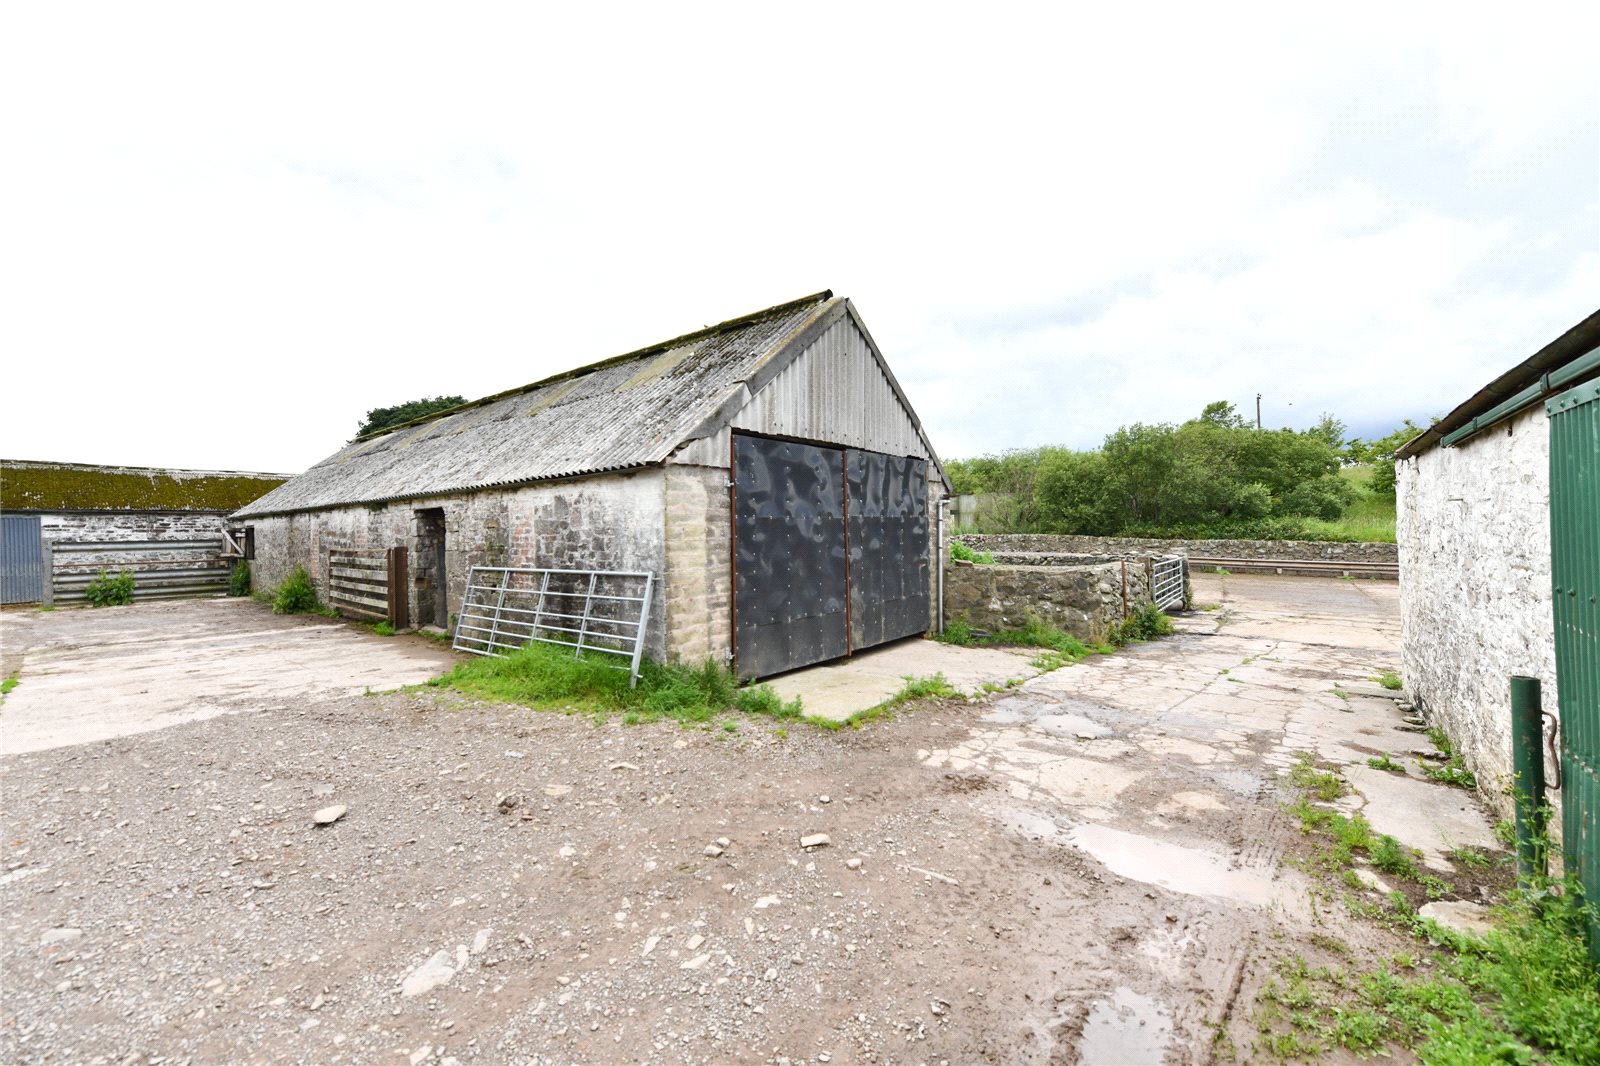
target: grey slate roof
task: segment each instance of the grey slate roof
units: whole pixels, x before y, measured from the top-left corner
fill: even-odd
[[[638,467],[662,461],[744,393],[745,383],[833,304],[843,304],[826,291],[440,413],[357,441],[235,513],[240,518],[459,492]]]

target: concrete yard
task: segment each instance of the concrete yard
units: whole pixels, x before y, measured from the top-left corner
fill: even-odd
[[[909,679],[942,675],[951,686],[969,696],[983,693],[985,685],[1001,687],[1039,674],[1030,664],[1037,652],[1028,650],[950,646],[922,638],[911,638],[860,653],[839,662],[816,665],[772,678],[767,681],[786,701],[800,698],[805,714],[840,721],[877,705],[901,691]]]
[[[1219,609],[1184,616],[1177,636],[1047,673],[991,697],[913,703],[859,729],[829,732],[791,721],[737,715],[701,726],[607,722],[484,703],[439,688],[363,696],[438,671],[451,656],[419,637],[378,638],[348,625],[271,618],[258,604],[202,602],[0,616],[6,667],[20,682],[3,701],[0,1062],[236,1061],[356,1063],[625,1062],[1201,1063],[1231,1043],[1238,1061],[1256,1061],[1254,1000],[1279,960],[1297,954],[1313,964],[1385,957],[1415,942],[1339,907],[1293,859],[1306,848],[1281,778],[1301,751],[1341,767],[1358,792],[1338,801],[1422,850],[1425,863],[1477,900],[1472,874],[1451,868],[1452,848],[1496,845],[1474,796],[1425,781],[1408,753],[1426,743],[1365,680],[1398,664],[1395,586],[1312,578],[1196,575],[1196,601]],[[807,711],[890,695],[905,675],[941,672],[965,689],[1027,657],[976,658],[926,642],[907,642],[808,680]],[[1409,769],[1371,772],[1364,760],[1385,752]],[[312,815],[335,805],[345,813],[319,826]]]
[[[143,603],[106,610],[12,611],[4,614],[4,673],[22,669],[28,679],[7,697],[0,732],[0,754],[14,754],[111,739],[229,713],[275,709],[299,697],[355,694],[419,683],[447,669],[454,660],[449,650],[416,641],[394,641],[330,619],[273,615],[257,603],[236,598]]]

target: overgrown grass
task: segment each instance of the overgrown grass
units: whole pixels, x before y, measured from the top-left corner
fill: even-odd
[[[1412,1048],[1422,1063],[1455,1066],[1501,1063],[1595,1064],[1600,1060],[1600,979],[1585,950],[1575,892],[1554,897],[1546,888],[1520,893],[1497,911],[1498,927],[1480,939],[1454,934],[1419,918],[1402,902],[1395,904],[1400,920],[1420,940],[1439,946],[1428,956],[1398,955],[1367,969],[1344,966],[1311,967],[1298,955],[1279,960],[1256,1001],[1257,1048],[1280,1058],[1305,1058],[1342,1049],[1363,1057],[1390,1054],[1390,1047]]]
[[[395,635],[396,631],[392,624],[386,620],[383,620],[373,624],[369,627],[374,634],[384,637],[389,637]]]
[[[1156,639],[1173,631],[1170,618],[1152,605],[1146,605],[1108,633],[1104,642],[1086,643],[1056,627],[1031,616],[1022,628],[1001,630],[981,635],[964,620],[952,620],[938,638],[941,642],[962,646],[1037,648],[1041,651],[1030,662],[1037,670],[1047,672],[1096,654],[1109,654],[1122,644]]]
[[[15,689],[20,682],[18,673],[14,672],[0,680],[0,696],[6,695]]]
[[[461,663],[429,685],[453,688],[491,699],[542,709],[559,709],[601,715],[621,712],[629,723],[669,718],[687,722],[708,722],[731,709],[781,718],[797,717],[803,714],[799,700],[784,702],[768,684],[741,688],[727,670],[709,660],[697,668],[643,661],[638,686],[630,689],[628,671],[615,669],[610,657],[592,653],[576,658],[571,651],[539,642],[503,657],[484,657]]]
[[[1304,534],[1308,539],[1328,540],[1396,542],[1396,506],[1394,498],[1386,493],[1370,491],[1367,484],[1373,471],[1370,466],[1343,467],[1339,475],[1357,489],[1356,496],[1340,518],[1331,521],[1312,518],[1304,518]]]
[[[1423,1063],[1456,1066],[1498,1063],[1600,1064],[1600,979],[1588,953],[1581,890],[1574,879],[1561,883],[1530,881],[1494,912],[1498,926],[1482,939],[1455,933],[1419,916],[1403,893],[1391,892],[1385,905],[1346,895],[1345,904],[1353,915],[1373,918],[1416,940],[1419,949],[1369,967],[1310,966],[1299,955],[1280,959],[1255,1000],[1256,1049],[1277,1058],[1308,1058],[1343,1050],[1362,1057],[1391,1055],[1394,1047],[1410,1048]],[[1355,874],[1354,862],[1361,852],[1376,869],[1419,886],[1433,900],[1453,894],[1450,884],[1418,869],[1416,852],[1393,837],[1376,833],[1361,815],[1347,816],[1310,801],[1335,791],[1326,777],[1338,777],[1302,754],[1290,779],[1303,792],[1291,807],[1305,832],[1317,836],[1323,847],[1307,868],[1338,877],[1349,888],[1365,893],[1368,886]],[[1449,856],[1459,869],[1488,867],[1492,859],[1475,849],[1455,849]],[[1448,738],[1434,738],[1448,752]]]

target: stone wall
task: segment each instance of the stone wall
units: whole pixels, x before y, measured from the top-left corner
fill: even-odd
[[[1128,611],[1150,600],[1148,579],[1141,561],[1131,560],[1070,567],[953,563],[945,571],[945,622],[963,620],[975,628],[990,631],[1020,628],[1032,617],[1064,630],[1080,640],[1097,641],[1127,616]]]
[[[1512,775],[1509,676],[1519,673],[1541,679],[1545,710],[1557,711],[1551,588],[1547,421],[1542,404],[1455,447],[1433,449],[1399,464],[1397,525],[1400,544],[1403,677],[1409,694],[1447,733],[1481,783],[1484,799],[1509,816],[1512,803],[1501,791]],[[1547,779],[1554,780],[1554,766],[1547,766]]]
[[[446,599],[450,615],[459,611],[472,565],[646,571],[661,577],[665,570],[663,476],[656,470],[502,490],[258,518],[243,523],[255,530],[256,558],[252,565],[256,589],[276,587],[297,566],[304,566],[325,598],[327,590],[327,553],[333,549],[378,549],[404,545],[409,548],[413,585],[410,601],[414,626],[433,622],[419,615],[427,578],[427,558],[419,548],[428,535],[421,512],[442,508],[445,528]],[[665,596],[655,595],[647,630],[646,652],[658,660],[667,653]]]
[[[163,596],[216,594],[225,590],[230,563],[222,557],[224,513],[195,511],[143,512],[139,511],[48,513],[40,515],[40,535],[47,554],[52,602],[72,602],[84,599],[84,588],[102,569],[114,574],[126,568],[135,578],[135,599]],[[119,548],[94,548],[81,545],[124,545]]]
[[[1098,537],[1042,534],[962,534],[958,538],[977,551],[1036,552],[1107,555],[1148,554],[1189,554],[1211,558],[1251,558],[1297,560],[1339,559],[1393,563],[1398,557],[1396,544],[1377,542],[1346,543],[1301,541],[1205,540],[1176,540],[1118,537]]]

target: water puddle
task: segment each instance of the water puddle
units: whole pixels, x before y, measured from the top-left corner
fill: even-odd
[[[1224,857],[1209,852],[1157,840],[1098,824],[1078,824],[1065,833],[1067,840],[1099,861],[1117,875],[1186,894],[1217,897],[1259,905],[1279,904],[1288,905],[1295,897],[1284,886],[1274,883],[1269,872],[1231,867]]]
[[[1158,1063],[1163,1062],[1172,1034],[1172,1022],[1167,1008],[1151,997],[1127,988],[1117,988],[1108,999],[1096,1001],[1091,1007],[1079,1045],[1081,1060],[1086,1066],[1109,1066],[1113,1064]]]

